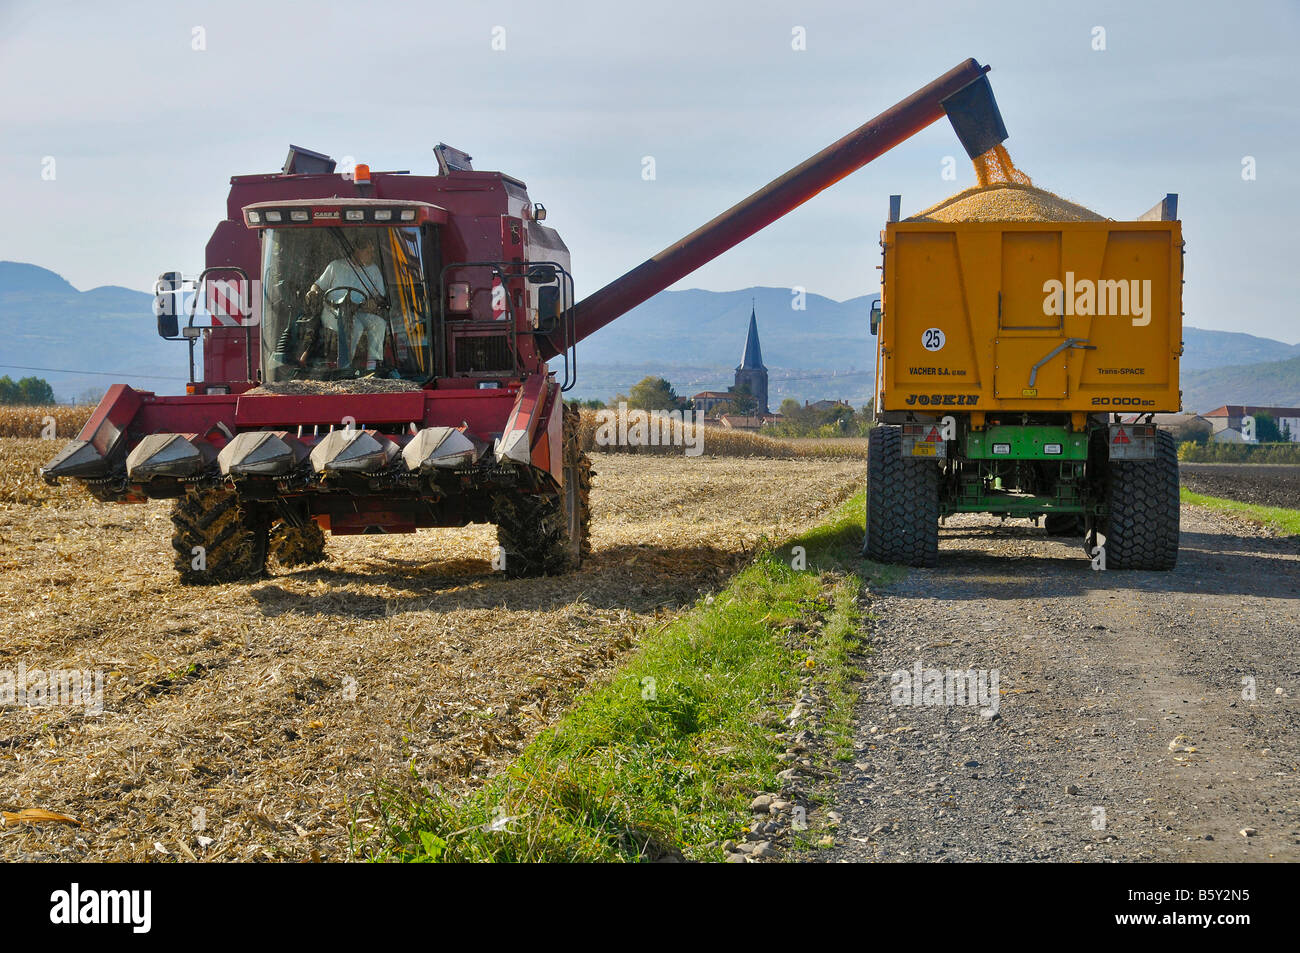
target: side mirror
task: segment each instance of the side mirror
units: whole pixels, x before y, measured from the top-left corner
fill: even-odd
[[[537,291],[536,305],[537,309],[537,329],[548,334],[555,329],[559,322],[561,309],[560,288],[556,285],[540,287]]]
[[[534,265],[528,269],[526,276],[528,282],[532,284],[550,284],[556,281],[558,277],[557,271],[554,266],[546,265]]]
[[[879,298],[872,303],[870,313],[870,333],[875,336],[878,332],[882,316],[881,303]]]
[[[157,321],[157,329],[159,336],[168,339],[176,339],[179,334],[177,308],[177,292],[181,283],[181,276],[179,272],[167,272],[160,275],[155,284],[155,298],[153,308]]]

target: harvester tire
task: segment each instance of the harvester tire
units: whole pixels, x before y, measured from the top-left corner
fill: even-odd
[[[568,525],[570,550],[573,568],[577,568],[590,554],[590,520],[591,516],[590,495],[593,473],[590,457],[581,447],[581,417],[577,406],[564,405],[563,409],[564,459],[564,476],[567,500],[565,505]]]
[[[503,571],[509,578],[522,578],[560,574],[578,567],[589,553],[590,493],[592,472],[589,456],[581,450],[579,439],[579,416],[576,408],[564,406],[563,486],[560,490],[534,494],[500,494],[493,502],[493,517],[498,533],[498,543],[504,557]]]
[[[866,533],[862,555],[877,562],[924,567],[936,566],[938,558],[938,537],[939,469],[933,461],[904,458],[901,453],[902,435],[899,427],[882,425],[871,429],[868,438],[868,464],[866,502]]]
[[[1082,515],[1067,513],[1047,513],[1044,518],[1044,527],[1047,535],[1054,537],[1082,537],[1085,532],[1085,520]]]
[[[1179,477],[1176,446],[1171,433],[1158,430],[1155,459],[1135,461],[1115,460],[1109,462],[1107,483],[1110,514],[1101,526],[1105,539],[1105,565],[1107,569],[1136,570],[1169,570],[1175,568],[1178,551],[1180,524]]]
[[[260,576],[264,570],[267,556],[269,520],[267,516],[241,506],[235,493],[227,490],[189,490],[175,502],[172,513],[174,564],[182,583],[196,585],[227,583]]]
[[[269,541],[269,553],[280,567],[289,568],[314,564],[327,559],[325,534],[316,522],[309,520],[303,527],[295,527],[286,522],[279,522],[272,528]]]

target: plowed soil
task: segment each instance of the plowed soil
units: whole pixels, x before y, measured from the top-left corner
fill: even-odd
[[[1300,509],[1300,465],[1274,464],[1244,464],[1184,463],[1180,466],[1181,485],[1195,493],[1262,505]]]

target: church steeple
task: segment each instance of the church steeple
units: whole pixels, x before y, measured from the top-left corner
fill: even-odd
[[[770,412],[768,405],[768,372],[763,363],[758,333],[756,315],[756,305],[751,301],[751,313],[746,341],[741,363],[736,369],[734,390],[747,389],[754,399],[757,414],[766,415]]]
[[[745,370],[754,370],[765,369],[763,364],[756,320],[756,310],[752,301],[750,321],[745,347],[741,363],[738,369]]]

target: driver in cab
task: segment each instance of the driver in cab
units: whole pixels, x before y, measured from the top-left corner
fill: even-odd
[[[319,327],[322,332],[320,344],[325,353],[338,353],[340,367],[352,367],[363,330],[367,341],[366,370],[374,370],[383,360],[386,320],[377,313],[386,307],[385,284],[374,245],[365,244],[355,248],[350,255],[331,261],[309,289],[305,301],[305,309],[309,316],[319,315]],[[347,355],[343,354],[337,344],[341,321],[351,311],[351,325],[347,330]],[[314,341],[304,341],[305,346],[299,364],[307,364]]]

